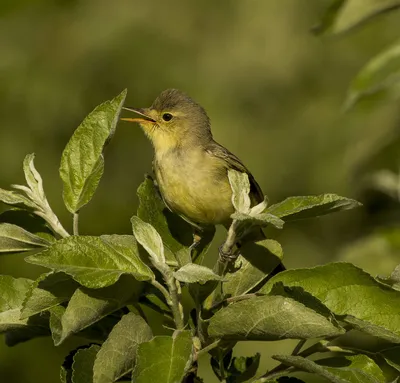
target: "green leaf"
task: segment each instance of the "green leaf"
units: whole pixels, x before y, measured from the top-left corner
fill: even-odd
[[[369,322],[368,321],[359,319],[351,315],[347,315],[342,318],[344,323],[350,324],[353,328],[362,332],[385,340],[394,343],[400,343],[399,335],[394,333],[386,328]]]
[[[78,350],[73,357],[72,372],[72,383],[93,383],[93,368],[96,356],[101,346],[93,345],[88,348],[83,348]]]
[[[33,281],[22,278],[17,279],[10,276],[0,276],[0,333],[5,333],[6,345],[12,346],[35,337],[40,336],[49,335],[48,324],[48,317],[44,316],[35,316],[28,319],[20,319],[20,316],[23,300]]]
[[[304,305],[308,308],[323,316],[330,322],[336,326],[340,327],[335,317],[331,311],[318,299],[309,293],[305,291],[302,287],[296,286],[287,287],[281,282],[277,282],[273,287],[269,294],[270,295],[275,295],[290,298],[295,300],[300,303]]]
[[[390,286],[394,289],[400,291],[400,265],[396,266],[396,267],[388,278],[378,277],[377,278],[380,282],[384,283]]]
[[[27,319],[21,320],[20,315],[23,301],[33,282],[31,280],[23,278],[15,278],[5,275],[0,275],[0,292],[1,290],[0,299],[0,333],[15,328],[23,327],[27,325]]]
[[[384,375],[381,370],[372,359],[364,355],[349,356],[338,358],[330,358],[317,361],[312,361],[299,356],[275,355],[273,358],[288,366],[292,366],[300,370],[316,374],[334,383],[381,383],[385,381]],[[327,364],[331,364],[336,367],[328,367]]]
[[[173,274],[176,279],[182,282],[187,283],[198,283],[203,284],[209,281],[218,281],[223,279],[222,277],[214,273],[210,268],[203,266],[191,263],[185,265],[175,272]]]
[[[208,330],[209,335],[213,337],[234,340],[257,340],[270,341],[284,339],[307,339],[320,337],[337,336],[343,333],[342,329],[331,322],[326,318],[293,299],[280,296],[260,296],[237,302],[218,311],[210,320],[210,324]]]
[[[234,357],[227,371],[229,375],[226,381],[228,383],[240,383],[245,382],[252,378],[256,373],[259,366],[260,360],[260,354],[258,353],[251,357]]]
[[[377,281],[364,271],[349,263],[333,263],[308,269],[301,269],[284,271],[273,277],[259,291],[263,293],[269,293],[275,283],[281,282],[286,286],[299,286],[317,298],[336,315],[347,315],[349,321],[351,316],[372,326],[382,327],[378,335],[393,342],[400,343],[400,292],[387,287]]]
[[[313,27],[312,30],[314,33],[318,35],[329,31],[335,21],[337,15],[341,8],[347,0],[330,0],[326,6],[318,24]]]
[[[112,137],[115,131],[121,109],[126,97],[127,91],[125,90],[115,98],[98,106],[87,116],[76,130],[63,151],[60,167],[60,176],[63,182],[63,194],[64,202],[67,208],[71,213],[75,213],[90,201],[96,190],[104,170],[103,150]]]
[[[222,285],[224,295],[229,296],[236,296],[244,294],[250,291],[263,281],[276,267],[280,263],[283,258],[283,253],[281,245],[277,241],[270,239],[266,239],[261,241],[246,243],[241,249],[241,254],[236,261],[237,269],[232,273],[228,273]]]
[[[302,196],[290,197],[279,203],[270,206],[266,211],[267,212],[285,220],[285,222],[292,220],[317,217],[339,211],[346,210],[361,206],[361,204],[357,201],[333,194],[325,194],[317,196]]]
[[[153,263],[165,263],[164,249],[162,240],[160,236],[156,230],[153,226],[143,221],[137,216],[133,216],[131,219],[132,226],[134,235],[136,239],[143,247],[147,251],[151,258]]]
[[[166,336],[156,336],[151,341],[139,344],[137,351],[136,364],[132,376],[132,382],[137,383],[146,383],[150,382],[165,383],[174,383],[181,382],[185,374],[187,365],[192,353],[191,331],[175,331],[172,337]]]
[[[30,200],[30,199],[19,193],[18,192],[5,190],[0,188],[0,201],[8,205],[11,205],[26,208],[32,209],[36,209],[37,207],[35,203]]]
[[[400,7],[400,0],[332,0],[329,4],[323,16],[319,25],[313,29],[317,34],[324,33],[336,34],[343,33],[383,13],[391,11]]]
[[[102,346],[96,357],[94,365],[94,383],[112,383],[133,370],[136,360],[136,354],[137,348],[140,343],[146,342],[151,340],[153,336],[151,329],[147,324],[142,317],[133,313],[129,313],[121,318],[120,322],[114,327],[109,336]]]
[[[43,182],[41,177],[39,173],[36,169],[34,165],[34,161],[35,155],[33,152],[32,154],[27,154],[23,162],[23,168],[26,180],[30,190],[31,190],[32,196],[32,201],[42,201],[46,200],[46,198],[43,187]]]
[[[139,199],[139,205],[137,215],[142,221],[152,225],[161,236],[164,246],[164,252],[167,263],[172,266],[179,266],[174,253],[180,262],[181,266],[191,261],[189,247],[192,243],[192,235],[193,229],[188,223],[178,216],[169,211],[162,200],[151,178],[147,177],[139,187],[137,191]]]
[[[0,223],[0,253],[19,252],[28,251],[42,247],[46,247],[51,244],[46,240],[29,232],[18,226],[12,224],[6,223]]]
[[[115,283],[122,274],[130,274],[140,281],[153,279],[154,275],[150,268],[141,260],[137,243],[133,236],[123,235],[104,235],[100,237],[84,236],[72,236],[58,241],[47,249],[39,253],[26,258],[27,262],[47,267],[56,271],[61,271],[72,276],[77,282],[89,288],[99,288],[109,286]]]
[[[118,322],[119,316],[119,312],[109,315],[105,317],[99,321],[82,330],[76,334],[77,337],[82,338],[89,341],[98,342],[104,342],[108,336],[112,329]],[[62,319],[64,314],[66,310],[63,306],[55,306],[49,309],[50,315],[50,328],[52,337],[54,344],[59,344],[62,336],[63,331],[62,324]]]
[[[70,377],[67,375],[69,375],[69,371],[62,365],[60,368],[60,382],[63,383],[71,383]]]
[[[255,215],[250,215],[236,212],[230,216],[233,219],[245,223],[250,223],[253,225],[261,226],[262,227],[266,226],[270,224],[279,229],[283,229],[284,221],[272,214],[267,213],[263,213]]]
[[[69,275],[62,273],[48,272],[50,273],[43,274],[33,283],[27,293],[22,306],[21,315],[21,319],[29,317],[42,312],[69,300],[75,291],[80,285],[75,281]]]
[[[11,209],[13,210],[8,210],[0,214],[0,223],[7,223],[16,225],[24,229],[29,232],[38,236],[51,243],[56,241],[51,231],[43,218],[28,211],[16,208]]]
[[[250,190],[250,185],[248,175],[244,173],[231,169],[227,171],[229,180],[232,190],[232,203],[236,211],[242,213],[246,214],[250,211],[251,201],[249,196]]]
[[[142,285],[131,277],[126,275],[121,277],[114,285],[107,287],[93,290],[84,287],[78,288],[72,296],[65,311],[62,316],[61,321],[61,326],[62,330],[60,336],[55,343],[56,346],[60,345],[65,339],[99,321],[106,316],[122,307],[139,295]]]
[[[65,312],[65,307],[61,306],[55,306],[50,309],[49,308],[50,315],[50,319],[49,323],[52,337],[54,344],[59,344],[60,342],[61,337],[62,333],[62,318]]]
[[[394,95],[396,96],[400,95],[400,41],[398,41],[374,57],[363,67],[353,80],[348,91],[345,104],[345,110],[349,109],[357,103],[362,98],[390,88],[394,91]]]
[[[23,327],[13,328],[5,332],[5,342],[8,347],[11,347],[16,345],[33,339],[38,337],[49,336],[50,334],[48,322],[48,316],[38,316],[31,318],[27,321],[27,325]]]
[[[396,346],[398,347],[394,347],[380,351],[379,353],[386,361],[389,365],[395,369],[400,372],[400,346]]]

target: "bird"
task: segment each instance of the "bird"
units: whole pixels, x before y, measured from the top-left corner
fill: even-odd
[[[214,140],[212,132],[210,119],[204,108],[185,93],[177,89],[167,89],[160,93],[151,106],[147,108],[123,108],[138,115],[134,118],[120,118],[124,121],[139,123],[142,129],[151,142],[154,149],[153,169],[158,187],[165,204],[171,211],[179,215],[194,227],[194,246],[201,240],[201,232],[217,225],[224,225],[227,229],[231,225],[234,208],[232,202],[232,191],[228,176],[228,170],[233,169],[247,174],[250,185],[250,198],[252,206],[264,201],[264,195],[261,188],[250,171],[236,155]],[[261,228],[257,228],[257,236],[252,236],[252,240],[266,238]]]

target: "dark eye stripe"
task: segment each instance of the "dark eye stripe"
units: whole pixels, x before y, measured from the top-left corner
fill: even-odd
[[[169,121],[173,118],[172,114],[168,113],[164,113],[162,117],[164,121]]]

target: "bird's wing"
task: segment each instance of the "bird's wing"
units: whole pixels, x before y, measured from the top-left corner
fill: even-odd
[[[264,199],[264,195],[261,188],[249,170],[245,166],[242,161],[227,149],[214,141],[208,146],[207,150],[209,154],[217,157],[223,160],[226,165],[226,169],[234,169],[243,173],[246,173],[248,176],[250,184],[250,196],[253,204],[261,203]]]

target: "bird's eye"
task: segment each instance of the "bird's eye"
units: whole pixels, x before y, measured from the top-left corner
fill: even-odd
[[[170,121],[173,117],[173,115],[169,113],[164,113],[162,116],[163,120],[166,121]]]

